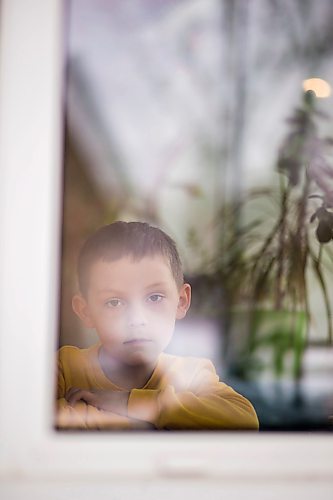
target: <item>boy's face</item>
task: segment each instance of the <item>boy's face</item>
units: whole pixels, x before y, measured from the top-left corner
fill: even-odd
[[[191,290],[189,284],[184,284],[179,290],[176,284],[167,260],[161,255],[143,257],[141,260],[134,260],[130,257],[126,256],[111,262],[99,260],[92,264],[89,275],[89,286],[85,299],[81,295],[74,296],[73,305],[75,311],[83,320],[86,326],[95,328],[105,350],[115,359],[121,363],[128,365],[134,365],[155,362],[158,356],[167,346],[172,337],[176,320],[184,317],[189,307]]]

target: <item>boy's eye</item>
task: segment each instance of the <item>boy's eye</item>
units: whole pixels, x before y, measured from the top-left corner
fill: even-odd
[[[155,303],[160,302],[163,298],[164,297],[160,294],[153,294],[148,297],[148,301],[151,302]]]
[[[119,307],[122,303],[120,299],[114,298],[110,300],[109,299],[106,303],[106,306],[110,308],[114,308]]]

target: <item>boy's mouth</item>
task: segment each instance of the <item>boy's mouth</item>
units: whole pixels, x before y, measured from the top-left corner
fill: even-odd
[[[152,340],[147,338],[139,337],[137,338],[133,338],[123,342],[125,343],[123,344],[138,344],[143,343],[152,342]]]

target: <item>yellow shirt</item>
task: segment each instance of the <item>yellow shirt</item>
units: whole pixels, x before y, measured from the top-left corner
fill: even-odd
[[[159,356],[157,364],[150,378],[143,388],[131,389],[128,404],[128,417],[101,410],[80,401],[70,408],[65,399],[65,394],[72,387],[88,390],[123,390],[106,377],[99,363],[98,354],[100,343],[86,349],[81,349],[71,346],[64,346],[59,351],[58,396],[57,427],[63,428],[120,429],[128,429],[137,428],[135,422],[145,421],[151,423],[156,429],[220,429],[258,429],[259,425],[256,413],[250,402],[224,383],[220,382],[212,363],[206,359],[190,357],[181,357],[163,353]]]

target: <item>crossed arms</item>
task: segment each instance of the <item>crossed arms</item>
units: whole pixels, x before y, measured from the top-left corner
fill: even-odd
[[[212,363],[207,360],[197,360],[189,383],[188,377],[171,370],[166,382],[156,389],[145,388],[128,391],[110,390],[83,389],[78,387],[70,387],[66,392],[60,383],[59,398],[57,402],[57,415],[56,424],[58,428],[117,429],[148,429],[229,430],[234,429],[257,430],[259,426],[258,420],[254,409],[250,402],[227,385],[219,381]],[[59,376],[61,382],[62,375],[60,371]]]

